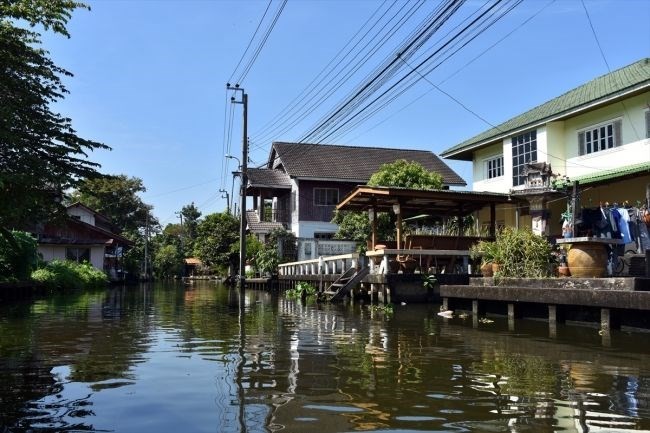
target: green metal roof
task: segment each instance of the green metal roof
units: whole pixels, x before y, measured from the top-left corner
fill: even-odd
[[[447,158],[471,160],[472,154],[471,150],[506,136],[515,131],[534,127],[552,120],[558,119],[606,100],[645,88],[650,87],[650,58],[646,58],[597,78],[503,123],[444,151],[440,155]]]
[[[579,185],[585,185],[604,182],[604,181],[613,180],[626,177],[627,176],[641,174],[650,174],[650,162],[644,162],[613,169],[600,171],[595,173],[579,176],[570,179],[569,182],[557,181],[555,183],[555,187],[558,188],[571,183],[574,181],[578,181]]]

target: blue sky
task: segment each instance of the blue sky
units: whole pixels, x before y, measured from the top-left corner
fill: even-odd
[[[65,81],[71,94],[55,108],[73,120],[73,125],[81,136],[106,143],[114,150],[94,152],[89,158],[102,164],[101,172],[141,177],[148,191],[141,196],[154,207],[154,213],[163,224],[178,221],[173,213],[193,201],[205,215],[226,208],[218,189],[230,189],[235,162],[224,165],[224,120],[230,107],[225,87],[266,9],[268,1],[103,0],[89,2],[92,11],[78,10],[69,24],[70,38],[47,34],[42,40],[56,63],[76,74]],[[490,127],[480,117],[495,125],[608,71],[580,0],[527,0],[430,74],[426,78],[465,105],[473,114],[423,80],[362,125],[329,143],[369,146],[422,149],[440,152]],[[249,135],[253,142],[252,165],[264,164],[272,141],[296,141],[328,110],[338,103],[369,71],[394,52],[388,43],[359,73],[340,85],[340,91],[320,104],[319,110],[279,135],[265,136],[259,131],[312,81],[382,3],[375,0],[288,0],[276,26],[242,84],[249,96]],[[610,69],[614,70],[650,55],[650,2],[643,0],[584,0]],[[241,155],[241,105],[234,106],[230,152]],[[447,161],[470,184],[472,164]],[[457,16],[479,8],[485,2],[468,0]],[[429,12],[439,2],[427,1],[417,13]],[[262,30],[281,2],[273,0]],[[487,48],[514,30],[512,34],[492,48]],[[402,37],[414,28],[402,26]]]

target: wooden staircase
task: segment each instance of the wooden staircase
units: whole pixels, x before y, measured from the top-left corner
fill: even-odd
[[[341,301],[350,291],[354,287],[366,276],[367,276],[370,270],[368,266],[362,266],[361,269],[350,268],[345,272],[324,291],[325,299],[331,302]]]

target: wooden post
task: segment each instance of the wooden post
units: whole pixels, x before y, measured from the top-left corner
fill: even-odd
[[[508,327],[509,331],[514,331],[515,327],[515,305],[511,303],[509,303],[507,307],[508,309]]]
[[[376,208],[377,207],[373,206],[370,211],[371,225],[371,231],[372,229],[371,238],[371,246],[373,252],[377,243],[377,215]]]
[[[402,226],[402,220],[401,209],[399,209],[399,205],[397,205],[397,214],[396,231],[396,235],[397,249],[401,249]]]
[[[490,237],[495,237],[496,235],[496,207],[495,203],[491,203],[490,206],[490,224],[489,233]]]
[[[576,236],[576,227],[575,222],[577,218],[578,196],[578,185],[579,185],[578,181],[574,181],[572,194],[571,201],[571,211],[572,215],[571,228],[571,233],[573,233],[573,236]]]
[[[557,338],[557,306],[555,305],[548,305],[548,313],[549,317],[548,321],[549,325],[549,337],[555,339],[553,338]]]

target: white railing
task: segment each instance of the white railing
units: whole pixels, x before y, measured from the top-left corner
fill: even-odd
[[[359,259],[359,253],[350,253],[341,255],[325,257],[321,257],[317,259],[299,261],[281,264],[278,267],[280,276],[308,275],[335,274],[340,274],[353,267],[356,267]]]
[[[444,250],[422,249],[384,249],[375,251],[370,251],[366,253],[372,274],[385,274],[403,272],[413,272],[414,268],[419,268],[421,272],[460,273],[471,273],[469,262],[469,250]],[[359,259],[359,253],[353,253],[287,263],[279,265],[279,275],[284,276],[315,275],[341,274],[352,267],[356,267]],[[437,259],[444,259],[447,266],[453,257],[459,260],[453,270],[442,266],[437,266]]]

